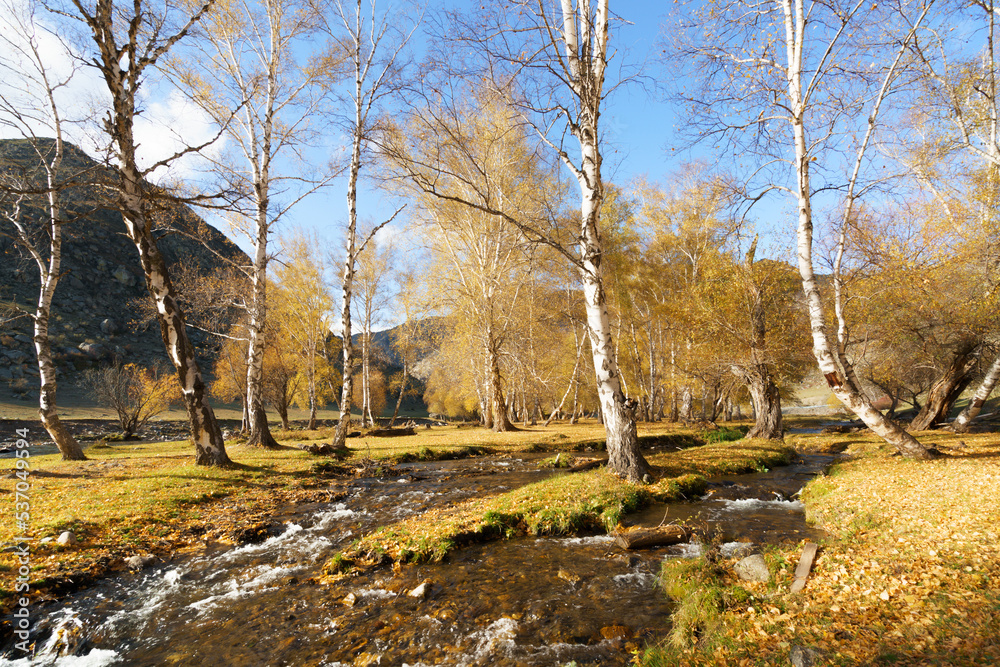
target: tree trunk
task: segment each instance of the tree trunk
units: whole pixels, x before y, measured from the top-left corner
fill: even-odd
[[[78,442],[60,421],[56,407],[56,370],[52,362],[50,341],[48,335],[48,305],[43,309],[41,302],[35,314],[34,340],[40,375],[39,415],[43,425],[58,447],[63,460],[83,460],[87,459]]]
[[[783,440],[783,429],[780,396],[778,388],[771,377],[766,367],[757,367],[746,372],[744,376],[753,403],[756,420],[754,425],[746,435],[747,438],[756,438],[778,440]]]
[[[788,95],[793,119],[794,163],[797,177],[796,192],[798,203],[798,265],[809,313],[813,340],[813,351],[820,369],[834,394],[871,429],[905,456],[921,459],[933,458],[933,454],[897,424],[875,410],[858,388],[849,383],[847,376],[839,369],[827,337],[823,303],[814,273],[812,256],[813,228],[809,171],[811,162],[803,119],[806,111],[802,85],[806,19],[802,0],[784,0],[782,4],[785,14],[785,42],[788,46]]]
[[[195,462],[199,465],[221,466],[232,464],[226,452],[221,430],[211,407],[207,402],[205,387],[192,346],[188,338],[182,312],[177,303],[176,295],[164,261],[150,233],[147,221],[142,217],[136,204],[139,200],[137,196],[123,206],[123,215],[129,235],[137,247],[146,279],[147,287],[155,302],[161,329],[161,335],[178,377],[189,420],[191,434],[196,450]]]
[[[342,449],[346,447],[346,438],[351,418],[354,365],[351,318],[351,306],[357,247],[357,183],[361,162],[361,145],[363,128],[361,102],[362,82],[360,71],[356,70],[355,91],[356,95],[355,120],[352,142],[352,150],[347,188],[348,226],[346,237],[346,254],[343,276],[341,317],[343,345],[343,382],[340,406],[340,417],[332,443],[334,449]],[[360,67],[360,62],[355,62],[356,67]],[[355,58],[359,58],[360,54],[355,53]]]
[[[492,431],[497,432],[506,432],[518,430],[510,421],[502,387],[502,382],[499,364],[499,355],[492,337],[492,331],[487,332],[489,343],[487,351],[489,367],[489,376],[490,411],[492,415]]]
[[[365,321],[365,328],[362,333],[362,424],[371,427],[375,426],[371,409],[370,359],[368,321]]]
[[[39,255],[35,256],[40,272],[40,287],[38,303],[33,318],[34,329],[33,342],[35,347],[40,379],[39,412],[41,422],[59,449],[63,460],[87,460],[85,454],[77,441],[60,421],[56,406],[57,380],[55,367],[53,363],[48,329],[48,325],[52,299],[59,279],[61,259],[61,226],[57,196],[52,179],[54,172],[50,169],[49,182],[49,231],[50,243],[48,267]],[[58,152],[62,152],[62,141],[58,140]],[[58,157],[52,165],[57,168],[59,163]]]
[[[1000,377],[1000,356],[997,356],[969,404],[960,414],[952,425],[952,429],[957,433],[966,433],[972,421],[978,416]]]
[[[276,407],[284,430],[290,430],[290,423],[288,411],[289,406],[287,401],[281,400]]]
[[[270,432],[263,397],[263,362],[265,341],[264,326],[266,314],[266,283],[263,266],[266,258],[266,233],[260,233],[257,239],[254,266],[252,274],[252,292],[248,333],[247,378],[247,403],[249,411],[250,434],[246,443],[247,446],[272,449],[280,447]]]
[[[314,430],[316,426],[318,403],[316,388],[315,353],[314,351],[310,358],[309,367],[308,390],[309,412],[309,419],[307,427],[308,430]]]
[[[573,386],[573,394],[572,411],[569,424],[574,425],[578,422],[579,406],[579,382],[578,378],[574,377]]]
[[[689,387],[685,386],[683,389],[681,407],[680,406],[679,419],[685,423],[689,423],[693,421],[693,397]]]
[[[394,426],[398,416],[405,393],[408,374],[408,365],[405,357],[404,360],[400,385],[400,389],[395,408],[389,424],[390,429]]]
[[[690,541],[693,535],[692,529],[679,525],[668,525],[649,528],[634,527],[615,534],[615,544],[624,549],[631,550],[651,546],[673,545]]]
[[[971,375],[977,360],[975,354],[976,347],[967,347],[955,352],[950,365],[932,387],[922,409],[910,424],[910,431],[919,431],[931,429],[937,425],[946,421],[951,408],[955,401],[972,380]]]

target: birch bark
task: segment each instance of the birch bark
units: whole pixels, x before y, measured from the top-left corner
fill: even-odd
[[[968,432],[970,424],[980,413],[984,404],[1000,379],[1000,356],[998,356],[991,365],[986,375],[966,408],[961,412],[952,425],[952,429],[957,433],[964,433]]]
[[[833,393],[873,431],[908,457],[923,459],[931,458],[932,454],[910,434],[876,410],[838,365],[828,339],[823,305],[813,266],[813,227],[810,178],[810,166],[812,159],[806,134],[806,117],[809,112],[809,96],[812,91],[808,85],[803,86],[803,60],[806,41],[807,14],[802,0],[780,0],[784,21],[786,60],[787,91],[793,135],[796,184],[795,192],[798,204],[797,258],[811,324],[814,356]],[[854,12],[852,11],[843,22],[841,32]]]
[[[71,0],[79,17],[89,27],[97,52],[93,59],[102,76],[111,99],[111,107],[105,119],[105,130],[111,139],[116,173],[117,204],[124,220],[128,237],[136,246],[149,293],[153,299],[166,351],[176,371],[188,416],[196,452],[195,460],[198,465],[227,465],[231,463],[214,413],[206,398],[206,388],[186,330],[183,314],[165,262],[152,234],[150,196],[152,188],[145,180],[147,173],[138,167],[134,132],[137,96],[145,74],[175,44],[184,37],[214,4],[214,0],[207,0],[171,34],[161,34],[158,28],[146,33],[147,21],[156,21],[155,12],[145,7],[142,0],[134,0],[129,9],[117,8],[113,0],[97,0],[92,9],[81,0]],[[123,44],[117,41],[124,35]]]

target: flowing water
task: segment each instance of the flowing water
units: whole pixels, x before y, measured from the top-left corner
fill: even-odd
[[[35,661],[0,659],[0,665],[119,665],[485,665],[626,665],[633,649],[658,641],[669,630],[670,602],[656,589],[656,576],[663,558],[696,555],[701,549],[696,543],[624,553],[605,535],[564,538],[521,538],[464,548],[443,562],[370,572],[326,587],[313,581],[327,558],[362,533],[425,509],[519,486],[555,473],[539,471],[533,457],[412,464],[397,468],[400,476],[340,483],[347,494],[337,502],[295,507],[279,519],[280,531],[262,543],[242,546],[217,545],[175,557],[140,572],[116,577],[34,611],[38,649]],[[763,543],[817,536],[805,523],[801,505],[792,497],[808,478],[830,463],[831,457],[808,457],[803,463],[762,474],[714,479],[707,497],[698,502],[658,505],[628,518],[631,525],[656,525],[665,519],[704,522],[731,549],[739,542]],[[426,582],[424,598],[408,594]]]

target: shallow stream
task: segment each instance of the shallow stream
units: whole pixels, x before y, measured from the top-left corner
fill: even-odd
[[[633,649],[658,641],[669,631],[670,603],[655,585],[662,559],[697,555],[701,547],[695,543],[626,553],[605,535],[564,538],[520,538],[470,547],[452,554],[446,562],[370,572],[328,588],[314,583],[326,559],[366,531],[429,508],[526,484],[554,473],[539,471],[536,456],[493,458],[404,465],[398,477],[353,480],[339,484],[348,494],[337,502],[295,507],[278,519],[279,530],[263,543],[243,546],[215,545],[158,562],[142,572],[120,575],[34,611],[39,649],[35,661],[0,659],[6,665],[368,665],[554,665],[575,661],[579,665],[626,665]],[[724,542],[774,542],[817,537],[793,496],[807,480],[831,462],[832,457],[808,457],[801,463],[765,473],[716,479],[702,501],[654,506],[627,519],[630,525],[651,525],[683,519],[703,523]],[[426,581],[426,598],[407,594]]]

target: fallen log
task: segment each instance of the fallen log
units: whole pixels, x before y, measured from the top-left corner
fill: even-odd
[[[397,428],[388,428],[374,429],[368,432],[367,435],[373,437],[394,437],[415,435],[415,429],[412,427],[401,427]]]
[[[669,545],[688,542],[694,533],[688,528],[683,526],[670,524],[651,528],[638,527],[615,533],[615,543],[623,549],[632,550],[650,546]]]
[[[597,468],[603,465],[607,464],[607,459],[598,459],[585,462],[566,469],[566,473],[573,473],[580,472]]]

